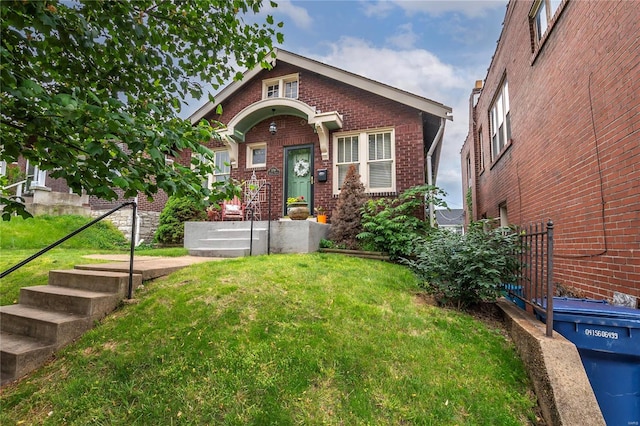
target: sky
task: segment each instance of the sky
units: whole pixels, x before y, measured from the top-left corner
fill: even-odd
[[[460,150],[468,132],[469,98],[476,80],[484,80],[500,34],[508,0],[297,0],[276,0],[277,8],[271,8],[268,1],[264,2],[265,7],[261,13],[273,15],[276,22],[283,21],[284,43],[277,47],[427,98],[453,108],[453,121],[447,121],[436,184],[447,193],[445,200],[449,208],[463,208]]]

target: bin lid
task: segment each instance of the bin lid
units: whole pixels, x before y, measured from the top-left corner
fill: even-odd
[[[553,308],[554,312],[572,314],[576,314],[588,316],[602,316],[610,318],[615,318],[640,321],[640,309],[636,309],[627,307],[612,305],[605,300],[583,299],[569,298],[553,297]]]

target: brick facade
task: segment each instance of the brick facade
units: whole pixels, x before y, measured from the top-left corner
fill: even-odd
[[[328,169],[328,182],[316,182],[312,185],[313,206],[321,206],[330,213],[336,207],[337,199],[333,186],[333,133],[382,128],[393,128],[395,133],[395,147],[396,195],[410,187],[425,183],[425,160],[423,134],[423,124],[420,111],[406,105],[292,65],[284,62],[279,62],[273,69],[262,71],[239,91],[222,103],[223,115],[211,115],[205,117],[227,123],[249,105],[262,100],[262,81],[295,73],[299,74],[299,93],[298,100],[323,112],[336,111],[343,116],[343,128],[332,132],[329,139],[329,160],[322,160],[318,136],[306,120],[295,116],[276,116],[275,120],[278,130],[275,135],[271,135],[268,128],[272,118],[264,119],[245,134],[245,142],[239,144],[237,166],[231,173],[232,177],[241,181],[250,179],[253,171],[246,169],[246,144],[267,142],[267,167],[255,170],[257,178],[266,178],[271,184],[273,193],[272,204],[272,219],[282,217],[284,208],[284,148],[312,144],[314,155],[313,163],[315,176],[318,169]],[[274,167],[281,171],[280,176],[268,176],[267,171]],[[371,196],[389,196],[390,194],[375,194]],[[223,147],[221,142],[214,147]]]
[[[555,225],[554,280],[559,283],[581,289],[590,297],[611,299],[614,290],[640,298],[640,10],[635,2],[619,1],[606,2],[566,0],[561,3],[539,47],[534,47],[529,15],[534,1],[511,1],[508,6],[501,36],[481,92],[471,98],[475,105],[471,110],[470,131],[461,152],[465,193],[471,177],[472,218],[499,217],[501,205],[509,223],[520,225],[552,219]],[[512,141],[497,159],[491,160],[490,110],[504,79],[508,82]],[[467,174],[467,157],[471,160],[472,177]]]

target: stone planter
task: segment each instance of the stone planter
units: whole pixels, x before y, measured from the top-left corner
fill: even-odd
[[[288,215],[291,220],[306,220],[310,214],[308,206],[306,203],[297,203],[295,204],[290,204],[288,207]]]

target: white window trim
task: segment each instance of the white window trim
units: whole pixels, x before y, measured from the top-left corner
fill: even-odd
[[[495,162],[510,144],[511,137],[510,130],[511,126],[510,121],[510,106],[508,86],[508,80],[505,78],[502,82],[494,100],[491,105],[489,112],[490,132],[491,160]],[[494,139],[498,132],[502,132],[502,138],[503,144],[500,146],[495,146]],[[500,130],[499,119],[502,119],[502,128]]]
[[[247,144],[246,159],[246,168],[249,169],[262,168],[266,167],[267,157],[268,154],[267,149],[267,143],[265,142],[262,143]],[[253,154],[252,156],[253,151],[257,149],[262,149],[260,148],[265,148],[265,163],[260,163],[254,164],[253,161]]]
[[[212,178],[213,178],[213,182],[217,182],[217,178],[220,176],[227,176],[226,180],[230,179],[231,172],[230,159],[230,154],[229,150],[225,149],[215,149],[217,150],[213,150],[215,156],[214,159],[214,170]],[[217,168],[215,166],[217,161],[217,157],[219,153],[226,153],[229,157],[229,171],[226,173],[219,172]]]
[[[359,161],[352,164],[359,164],[359,171],[366,193],[387,193],[396,191],[396,165],[395,132],[395,128],[379,128],[356,132],[342,132],[333,134],[333,156],[334,162],[333,166],[334,170],[333,174],[333,194],[337,196],[340,192],[338,178],[339,180],[338,166],[337,162],[338,156],[338,138],[343,137],[358,136],[358,155]],[[385,188],[369,188],[369,182],[368,165],[370,161],[368,156],[369,152],[369,135],[379,133],[391,133],[391,187]]]
[[[209,173],[206,176],[206,180],[207,188],[211,190],[213,187],[214,178],[213,174]],[[204,164],[204,159],[202,155],[201,154],[192,152],[191,157],[193,158],[191,159],[196,158],[198,159],[198,163],[200,163]],[[193,170],[197,168],[198,164],[194,164],[192,160],[190,167],[192,171]]]
[[[291,74],[270,79],[263,80],[262,89],[262,99],[268,99],[267,95],[269,86],[278,85],[278,98],[284,98],[284,91],[285,83],[289,83],[294,81],[298,82],[298,86],[296,96],[288,99],[298,99],[299,95],[299,73]]]

